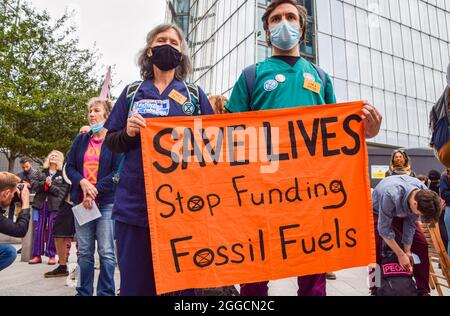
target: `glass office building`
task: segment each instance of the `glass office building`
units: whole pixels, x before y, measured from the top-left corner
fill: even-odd
[[[405,147],[427,147],[429,141],[428,114],[434,103],[442,94],[445,84],[445,72],[450,59],[450,0],[297,0],[308,9],[309,28],[306,42],[301,46],[302,55],[321,66],[332,77],[338,102],[357,100],[368,100],[380,109],[384,116],[381,133],[372,141],[377,143]],[[270,55],[270,51],[265,42],[265,34],[262,27],[261,17],[269,0],[169,0],[166,20],[178,23],[187,34],[194,70],[191,80],[197,83],[209,94],[220,94],[228,96],[243,68]]]

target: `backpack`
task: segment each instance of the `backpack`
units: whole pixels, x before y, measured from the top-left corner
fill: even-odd
[[[254,110],[251,107],[252,101],[252,97],[254,89],[256,77],[256,64],[254,64],[247,67],[242,71],[246,85],[247,89],[248,97],[248,103],[250,110]],[[324,91],[325,91],[327,84],[326,76],[326,72],[321,68],[315,64],[311,63],[313,67],[314,67],[323,83]]]
[[[199,102],[199,89],[196,84],[183,82],[189,94],[189,101],[193,104],[195,109],[192,115],[201,115],[201,108]],[[136,81],[132,83],[127,87],[126,97],[127,103],[129,109],[128,114],[128,119],[133,115],[134,105],[134,100],[137,93],[142,85],[143,81]],[[113,187],[113,191],[115,191],[116,187],[120,180],[120,175],[123,168],[123,165],[125,158],[124,156],[119,163],[118,171],[114,174],[113,179],[114,186]]]
[[[449,150],[450,142],[450,113],[449,109],[450,101],[450,87],[447,87],[442,95],[433,107],[429,115],[429,124],[431,135],[431,140],[430,145],[434,150],[436,156],[439,161],[447,167],[450,167],[450,154]]]
[[[383,242],[381,269],[381,279],[380,286],[376,292],[376,296],[417,296],[416,282],[413,279],[413,274],[409,271],[405,269],[398,263],[398,259],[394,252]]]

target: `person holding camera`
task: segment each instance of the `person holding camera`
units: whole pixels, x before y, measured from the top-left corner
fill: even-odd
[[[9,207],[14,197],[19,197],[22,205],[22,210],[15,223],[4,216],[0,216],[0,233],[10,236],[20,238],[24,237],[28,230],[30,216],[29,191],[27,186],[19,183],[21,179],[13,174],[6,172],[0,172],[0,209],[5,209]],[[4,244],[0,244],[0,271],[12,264],[15,260],[17,255],[15,248],[9,245]]]

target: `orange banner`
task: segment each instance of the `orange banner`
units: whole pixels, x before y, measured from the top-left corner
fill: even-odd
[[[366,265],[375,262],[375,250],[367,152],[361,117],[362,102],[195,117],[178,117],[147,119],[147,127],[141,131],[142,148],[155,280],[158,294],[190,288],[203,288],[246,283],[319,273]]]

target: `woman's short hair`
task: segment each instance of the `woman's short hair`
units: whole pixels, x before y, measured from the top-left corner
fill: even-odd
[[[141,78],[144,80],[150,79],[154,77],[153,69],[153,65],[149,56],[148,57],[148,52],[157,35],[170,29],[174,29],[179,37],[181,44],[181,54],[182,56],[180,65],[176,67],[175,72],[175,78],[180,81],[186,80],[187,76],[192,73],[192,66],[188,50],[188,45],[186,41],[185,36],[183,32],[177,25],[173,24],[160,24],[154,28],[147,34],[145,47],[139,52],[138,57],[137,63],[140,69]]]
[[[21,180],[20,178],[13,174],[8,172],[0,172],[0,192],[5,191],[3,190],[10,189],[10,190],[14,189]]]
[[[50,164],[49,159],[49,158],[52,154],[56,154],[58,156],[57,169],[58,170],[62,170],[63,165],[64,161],[64,154],[61,152],[57,150],[52,150],[48,155],[43,165],[43,169],[48,169]]]
[[[87,104],[87,108],[88,114],[94,105],[101,104],[102,104],[105,112],[105,118],[106,120],[109,116],[112,110],[112,102],[111,100],[98,97],[94,97],[89,100]]]

